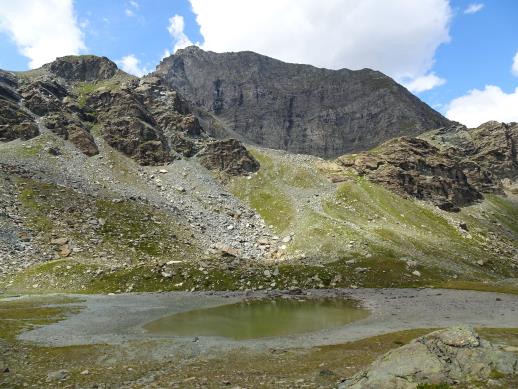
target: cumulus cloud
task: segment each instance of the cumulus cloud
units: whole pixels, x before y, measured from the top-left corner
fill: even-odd
[[[150,70],[140,64],[140,60],[133,54],[131,54],[124,57],[117,61],[117,63],[121,68],[124,71],[135,76],[140,77],[150,72]]]
[[[474,14],[480,11],[484,8],[484,4],[482,3],[472,3],[468,5],[464,11],[465,14]]]
[[[518,91],[518,87],[512,93],[506,93],[497,86],[492,85],[488,85],[482,90],[474,89],[470,91],[464,96],[457,98],[450,102],[446,114],[448,118],[462,123],[470,127],[475,127],[483,123],[491,120],[495,120],[503,122],[518,122]]]
[[[433,73],[429,73],[429,74],[416,78],[410,82],[405,85],[408,90],[414,93],[418,93],[433,89],[438,86],[442,85],[447,81],[444,79],[439,77]]]
[[[448,0],[394,0],[390,1],[368,0],[328,0],[324,1],[304,0],[219,0],[189,0],[204,39],[203,48],[217,52],[251,50],[289,62],[306,63],[334,69],[346,67],[351,69],[372,68],[382,71],[402,82],[409,84],[423,76],[431,80],[430,72],[434,62],[435,51],[442,44],[449,41],[449,28],[452,12]]]
[[[512,68],[511,70],[513,74],[514,75],[518,77],[518,52],[517,52],[514,57],[513,60]]]
[[[52,61],[59,56],[79,54],[85,47],[82,33],[75,15],[72,0],[25,0],[23,1],[3,1],[0,10],[0,32],[7,33],[17,46],[20,53],[29,59],[29,68],[35,68]]]
[[[176,50],[184,48],[193,44],[187,36],[184,31],[185,27],[185,22],[183,16],[175,14],[175,15],[169,18],[169,24],[167,28],[174,41],[174,45],[173,52],[177,51]]]

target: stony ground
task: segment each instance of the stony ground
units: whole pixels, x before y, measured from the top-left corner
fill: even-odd
[[[145,321],[172,311],[236,301],[246,296],[237,294],[178,293],[171,295],[66,296],[26,297],[0,301],[1,320],[0,345],[2,351],[0,387],[26,387],[137,388],[195,387],[204,388],[336,388],[340,383],[368,365],[377,357],[441,326],[461,322],[484,326],[516,326],[517,297],[499,294],[441,290],[350,290],[338,293],[365,301],[373,312],[370,318],[334,331],[320,331],[311,335],[237,342],[203,338],[196,339],[143,337],[136,329]],[[518,330],[511,328],[479,329],[482,337],[506,348],[507,352],[516,352],[518,344]],[[512,376],[493,373],[491,387],[499,388],[512,387]],[[336,295],[337,291],[315,291],[310,295],[296,297],[301,298]],[[127,306],[132,306],[133,314],[128,314]],[[404,329],[416,326],[422,329]]]

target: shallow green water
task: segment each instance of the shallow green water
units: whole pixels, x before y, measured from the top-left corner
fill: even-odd
[[[238,303],[174,314],[149,323],[143,328],[152,333],[165,335],[186,336],[211,336],[224,337],[238,340],[277,336],[282,336],[338,327],[368,316],[368,311],[357,307],[353,302],[342,299],[297,300],[293,299],[273,299]]]

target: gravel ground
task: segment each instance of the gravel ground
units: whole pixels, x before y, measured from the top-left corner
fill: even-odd
[[[189,350],[194,354],[205,353],[211,350],[226,350],[236,348],[247,348],[251,350],[270,348],[309,347],[328,344],[339,344],[386,333],[415,328],[436,328],[462,324],[483,327],[515,328],[518,324],[518,296],[483,292],[435,289],[339,289],[335,290],[313,290],[305,292],[308,297],[347,297],[357,300],[372,313],[368,317],[339,328],[283,337],[239,341],[210,337],[201,337],[196,343],[190,338],[159,336],[146,333],[141,327],[148,322],[173,313],[237,302],[246,298],[256,298],[284,294],[284,292],[225,293],[209,292],[189,293],[183,292],[109,295],[75,295],[83,300],[81,312],[57,323],[32,330],[21,335],[21,339],[51,346],[60,346],[94,344],[123,344],[136,340],[158,341],[157,346],[153,351],[155,356],[170,355],[176,350]]]

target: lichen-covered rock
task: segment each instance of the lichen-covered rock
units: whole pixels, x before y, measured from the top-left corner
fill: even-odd
[[[117,65],[112,61],[105,57],[100,57],[92,55],[85,55],[83,56],[71,56],[61,57],[50,63],[45,65],[44,68],[57,76],[69,81],[88,81],[105,80],[114,76],[118,71]]]
[[[414,389],[420,384],[450,384],[462,382],[486,382],[490,379],[493,372],[504,375],[518,374],[518,355],[504,350],[480,338],[471,328],[463,327],[455,327],[447,329],[436,331],[415,340],[409,344],[389,352],[378,359],[365,371],[359,373],[341,385],[342,389]]]
[[[231,175],[245,175],[259,170],[260,166],[259,162],[255,159],[241,143],[235,139],[227,139],[208,143],[197,155],[202,165],[211,170],[216,170]]]

